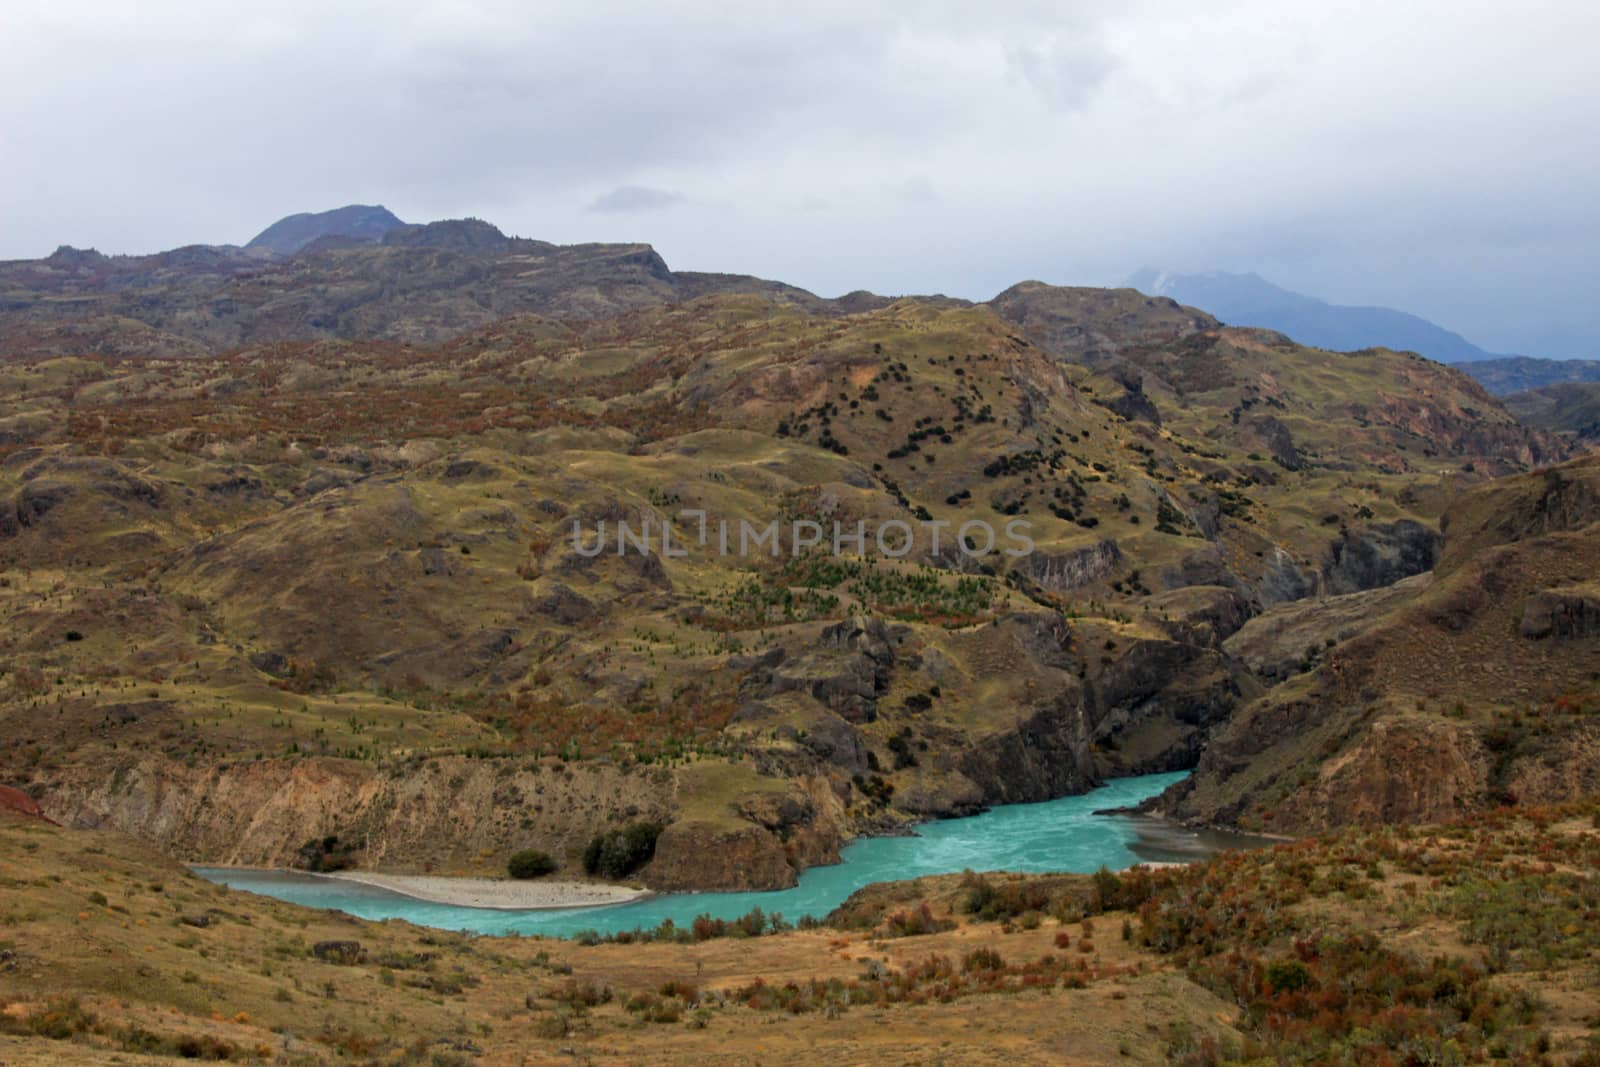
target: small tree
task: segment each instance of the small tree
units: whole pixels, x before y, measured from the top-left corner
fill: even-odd
[[[637,822],[623,828],[610,830],[593,838],[585,850],[584,865],[588,873],[613,878],[625,877],[652,858],[657,838],[664,828],[659,822]]]
[[[516,879],[529,879],[541,877],[557,870],[556,861],[547,853],[539,850],[528,849],[517,852],[510,857],[507,867],[509,875]]]

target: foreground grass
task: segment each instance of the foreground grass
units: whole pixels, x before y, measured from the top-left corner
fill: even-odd
[[[1087,876],[958,875],[873,886],[857,894],[821,928],[755,936],[741,924],[591,945],[527,938],[476,938],[298,908],[201,882],[127,837],[65,830],[7,815],[0,827],[0,1059],[9,1064],[210,1058],[262,1063],[823,1062],[1467,1063],[1489,1058],[1524,1063],[1597,1063],[1600,838],[1591,812],[1574,809],[1493,815],[1450,828],[1368,830],[1220,857],[1192,867]]]

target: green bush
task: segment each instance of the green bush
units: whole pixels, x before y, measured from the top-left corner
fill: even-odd
[[[657,839],[664,828],[662,824],[654,822],[638,822],[625,827],[608,831],[593,838],[585,850],[583,861],[586,872],[612,878],[622,878],[641,867],[653,856]]]
[[[507,867],[509,875],[516,879],[529,879],[541,877],[557,870],[557,863],[549,854],[539,850],[528,849],[517,852],[510,857]]]

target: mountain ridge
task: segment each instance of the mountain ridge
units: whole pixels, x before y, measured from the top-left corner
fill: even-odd
[[[331,237],[339,237],[361,242],[379,242],[392,230],[407,225],[384,206],[353,204],[325,211],[296,213],[280,219],[268,226],[243,246],[247,249],[265,249],[281,256],[293,255],[314,242]]]
[[[1521,356],[1512,356],[1462,364],[1461,369],[1479,380],[1494,395],[1503,397],[1513,393],[1570,383],[1600,382],[1600,360],[1555,360]]]
[[[117,826],[194,861],[295,863],[311,836],[365,842],[353,860],[375,867],[493,870],[516,848],[537,847],[570,866],[593,837],[632,817],[665,825],[642,881],[658,888],[779,888],[859,834],[1087,789],[1108,777],[1195,766],[1234,718],[1277,687],[1287,656],[1236,653],[1226,643],[1252,618],[1425,576],[1447,549],[1439,519],[1466,488],[1569,458],[1571,443],[1523,426],[1462,371],[1403,351],[1327,351],[1136,291],[1017,283],[986,303],[854,293],[832,300],[761,278],[673,271],[649,244],[552,245],[466,218],[391,229],[379,243],[321,237],[289,258],[258,249],[194,248],[128,260],[66,250],[47,260],[0,265],[9,292],[0,375],[1,654],[25,667],[0,678],[0,717],[56,701],[61,712],[0,750],[0,775],[30,788],[64,823]],[[778,531],[771,555],[585,553],[573,532],[649,528],[688,543],[680,509]],[[832,557],[802,552],[798,523],[944,528],[946,540]],[[961,529],[1029,522],[1032,552],[984,559]],[[560,760],[559,788],[540,779]]]
[[[1334,304],[1277,286],[1254,272],[1239,274],[1216,270],[1186,275],[1144,267],[1128,278],[1128,286],[1204,309],[1232,324],[1260,326],[1284,332],[1305,344],[1342,351],[1379,346],[1418,353],[1443,363],[1465,363],[1497,357],[1464,338],[1417,315],[1387,307]]]

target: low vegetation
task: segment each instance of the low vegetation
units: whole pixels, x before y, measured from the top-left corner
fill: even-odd
[[[664,827],[658,822],[637,822],[624,827],[607,831],[594,837],[584,851],[583,864],[588,873],[616,879],[625,878],[647,863],[654,854],[656,842]]]
[[[196,879],[128,839],[0,815],[8,887],[0,915],[0,1029],[9,1062],[47,1062],[62,1049],[273,1063],[291,1032],[302,1063],[412,1063],[418,1042],[467,1064],[509,1048],[555,1052],[562,1046],[673,1063],[703,1057],[709,1048],[779,1051],[793,1043],[868,1043],[905,1055],[996,1011],[992,998],[1003,997],[1007,1039],[1040,1050],[1066,1033],[1104,1055],[1186,1064],[1478,1062],[1590,1064],[1600,1059],[1597,956],[1600,952],[1600,810],[1589,804],[1496,812],[1445,827],[1363,829],[1251,851],[1229,852],[1190,866],[1077,875],[963,874],[867,887],[824,921],[792,922],[756,909],[741,918],[557,942],[520,938],[475,939],[393,923],[371,924],[238,894]]]
[[[558,867],[557,861],[547,853],[537,849],[525,849],[515,853],[507,860],[507,869],[509,876],[515,879],[533,879],[553,873]]]

